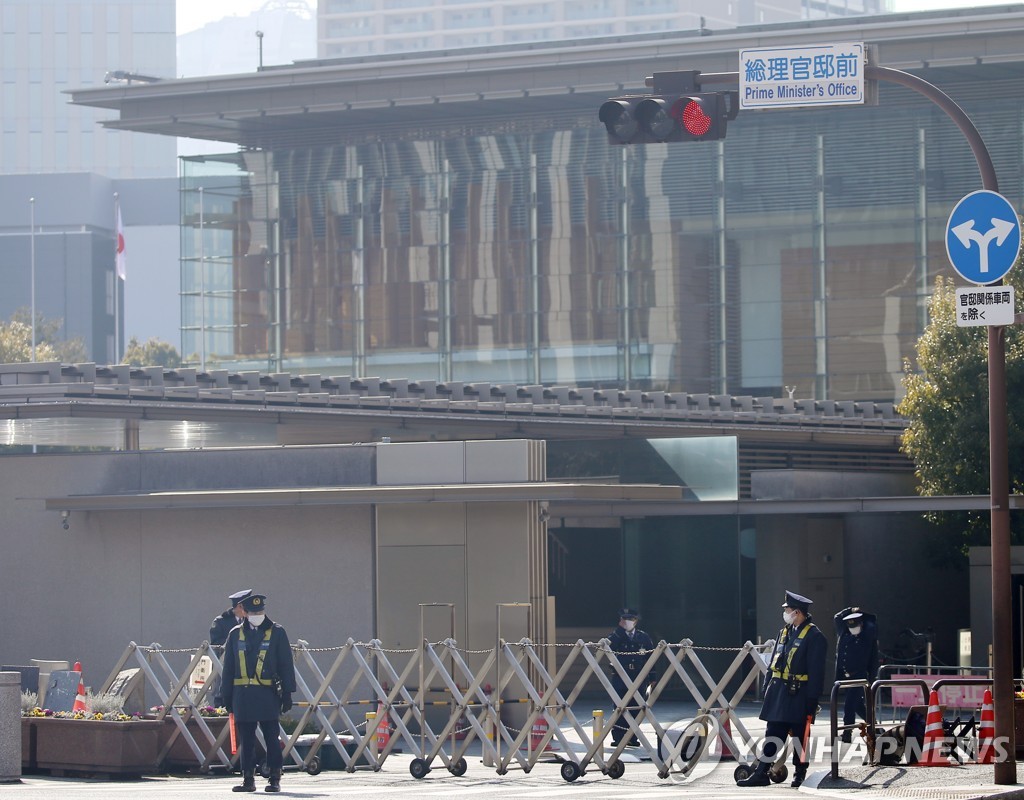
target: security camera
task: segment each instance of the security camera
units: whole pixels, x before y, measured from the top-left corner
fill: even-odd
[[[70,526],[69,521],[70,511],[66,510],[61,511],[61,516],[62,526],[64,530],[69,530]]]

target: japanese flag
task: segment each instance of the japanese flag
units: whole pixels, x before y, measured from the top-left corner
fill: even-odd
[[[118,207],[116,221],[116,259],[115,263],[117,275],[121,280],[125,280],[126,276],[125,245],[124,235],[120,207]]]

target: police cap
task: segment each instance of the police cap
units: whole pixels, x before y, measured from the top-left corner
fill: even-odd
[[[843,621],[852,626],[858,625],[863,621],[864,615],[861,611],[855,611],[843,617]]]
[[[787,590],[785,593],[785,601],[781,607],[787,607],[807,613],[810,606],[814,603],[811,599]]]
[[[619,614],[619,619],[631,619],[636,620],[640,616],[638,611],[631,608],[625,607],[620,609]]]
[[[252,589],[244,589],[229,595],[228,598],[232,608],[239,604],[244,599],[252,594]]]
[[[248,613],[261,613],[265,611],[266,596],[258,594],[252,594],[242,600],[242,608]]]

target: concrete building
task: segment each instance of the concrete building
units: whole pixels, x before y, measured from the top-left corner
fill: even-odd
[[[115,360],[115,331],[156,331],[175,342],[179,325],[177,263],[180,250],[175,224],[176,143],[173,139],[108,129],[100,124],[110,113],[68,104],[67,91],[85,86],[102,86],[124,74],[159,79],[175,76],[175,0],[9,0],[0,8],[0,120],[0,192],[4,213],[0,229],[0,319],[8,319],[15,310],[29,307],[32,238],[36,244],[37,313],[62,321],[65,334],[84,340],[91,358]],[[120,195],[131,273],[127,287],[114,280],[115,192]],[[36,231],[30,230],[34,211]]]
[[[507,44],[523,44],[603,36],[672,31],[699,31],[703,35],[738,26],[881,13],[892,9],[892,0],[758,0],[727,2],[720,0],[562,0],[540,3],[533,0],[503,0],[497,3],[472,0],[452,4],[436,0],[413,0],[396,4],[381,0],[321,0],[317,7],[318,25],[318,55],[322,58],[349,57],[388,53],[405,53]]]

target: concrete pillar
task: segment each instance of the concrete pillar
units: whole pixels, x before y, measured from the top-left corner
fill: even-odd
[[[21,675],[17,672],[0,672],[0,783],[15,783],[21,781],[21,724],[20,719]]]

